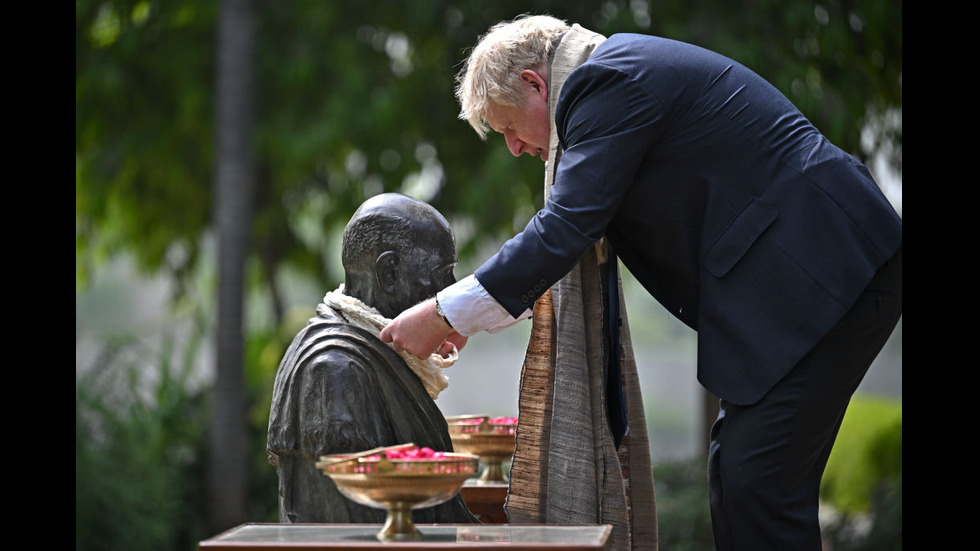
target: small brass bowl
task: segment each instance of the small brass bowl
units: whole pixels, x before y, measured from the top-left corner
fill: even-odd
[[[415,526],[411,516],[411,510],[438,505],[454,497],[460,490],[465,481],[479,470],[479,459],[476,455],[464,453],[444,453],[440,459],[389,459],[383,453],[368,457],[356,457],[346,461],[349,457],[361,454],[344,454],[323,456],[316,466],[331,478],[343,496],[360,504],[387,510],[386,522],[376,537],[382,541],[401,541],[418,539],[423,535]]]
[[[503,463],[511,459],[515,451],[517,424],[496,422],[490,416],[461,416],[447,418],[449,432],[455,451],[478,455],[485,468],[477,484],[485,484],[507,481],[503,474]]]

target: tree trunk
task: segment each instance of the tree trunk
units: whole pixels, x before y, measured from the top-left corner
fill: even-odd
[[[216,336],[216,377],[213,391],[209,429],[209,446],[207,496],[208,525],[213,534],[247,521],[248,472],[246,395],[244,385],[244,274],[249,245],[254,182],[252,140],[253,129],[254,59],[255,25],[252,0],[222,0],[219,14],[216,73],[216,164],[214,206],[217,233],[218,273]]]

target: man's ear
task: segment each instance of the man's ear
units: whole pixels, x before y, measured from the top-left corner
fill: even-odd
[[[375,265],[375,273],[379,287],[384,293],[391,294],[395,294],[397,290],[399,257],[397,253],[393,251],[386,251],[377,258]]]
[[[548,87],[547,80],[534,70],[530,69],[526,69],[520,72],[520,77],[522,81],[534,89],[537,94],[543,94],[545,100],[547,100]]]

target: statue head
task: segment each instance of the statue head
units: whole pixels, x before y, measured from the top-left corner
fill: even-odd
[[[455,282],[454,270],[457,260],[454,234],[447,220],[432,206],[422,201],[397,193],[385,193],[369,198],[356,210],[343,232],[342,259],[345,272],[345,293],[376,309],[387,318],[394,318],[402,311],[434,295],[438,291]]]

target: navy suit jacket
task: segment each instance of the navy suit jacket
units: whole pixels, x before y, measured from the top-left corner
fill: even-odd
[[[804,356],[848,310],[882,264],[902,246],[902,222],[862,163],[829,142],[784,95],[762,78],[735,61],[693,45],[653,36],[622,34],[611,36],[565,80],[553,115],[562,151],[550,197],[526,228],[476,271],[477,280],[513,315],[517,316],[571,269],[589,246],[605,235],[623,264],[663,306],[698,333],[698,379],[712,393],[736,404],[753,404]]]

